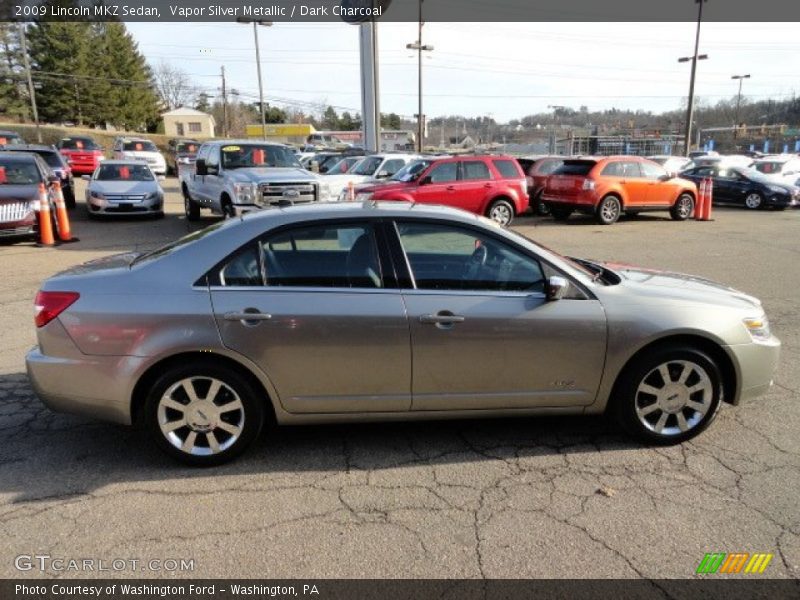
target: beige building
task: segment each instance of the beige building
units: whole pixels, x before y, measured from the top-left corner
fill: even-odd
[[[215,121],[212,115],[187,107],[180,107],[161,115],[164,123],[164,132],[166,136],[175,137],[198,138],[211,138],[215,137]]]

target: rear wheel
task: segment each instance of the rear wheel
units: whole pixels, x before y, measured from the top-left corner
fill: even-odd
[[[603,225],[610,225],[616,222],[619,218],[622,209],[620,201],[616,196],[608,196],[602,199],[596,210],[596,220]]]
[[[670,210],[671,219],[678,221],[684,221],[690,217],[694,208],[694,200],[692,196],[688,194],[681,194],[673,206]]]
[[[646,442],[667,445],[680,443],[695,436],[704,430],[714,420],[722,395],[720,369],[713,359],[701,351],[688,346],[676,346],[655,349],[644,354],[623,373],[611,400],[611,407],[618,422],[627,432]]]
[[[493,201],[486,212],[486,216],[503,226],[508,226],[513,221],[514,215],[514,207],[509,200],[501,198]]]
[[[182,190],[184,198],[184,208],[186,219],[189,221],[197,221],[200,217],[200,206],[192,199],[186,186],[182,186]]]
[[[198,466],[209,466],[221,464],[235,458],[251,444],[261,430],[264,418],[264,407],[250,383],[235,371],[209,363],[196,363],[171,368],[155,382],[149,391],[145,404],[145,418],[146,426],[157,445],[168,454],[185,463]]]
[[[550,205],[549,209],[550,213],[556,221],[566,221],[574,211],[570,208]]]

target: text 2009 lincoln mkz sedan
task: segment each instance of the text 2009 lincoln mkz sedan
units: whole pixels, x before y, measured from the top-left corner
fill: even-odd
[[[27,367],[38,395],[52,408],[124,423],[143,420],[161,448],[192,464],[215,464],[234,457],[253,441],[265,422],[292,424],[360,420],[602,413],[609,410],[627,431],[653,444],[687,441],[710,424],[722,400],[734,404],[769,390],[780,348],[757,298],[696,277],[565,258],[480,217],[460,211],[402,203],[350,204],[273,209],[218,223],[148,254],[119,255],[87,263],[47,280],[35,300],[39,345],[27,355]]]

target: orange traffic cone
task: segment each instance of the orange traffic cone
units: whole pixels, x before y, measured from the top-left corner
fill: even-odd
[[[706,191],[706,201],[704,205],[704,211],[703,216],[705,221],[710,221],[712,212],[713,186],[713,179],[708,178],[707,182]]]
[[[694,218],[698,221],[702,220],[706,195],[705,193],[706,183],[706,179],[702,179],[697,186],[698,193],[694,211]]]
[[[46,246],[52,246],[55,242],[53,232],[49,200],[47,192],[43,183],[39,183],[38,215],[39,225],[39,244]]]
[[[59,239],[63,242],[68,242],[73,241],[71,234],[70,225],[63,193],[60,182],[53,182],[56,198],[56,215]]]
[[[352,181],[348,182],[348,190],[347,197],[348,201],[354,201],[355,199],[354,184]]]

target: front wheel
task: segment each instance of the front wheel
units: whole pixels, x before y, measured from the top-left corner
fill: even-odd
[[[763,208],[763,197],[759,193],[755,192],[751,192],[746,196],[745,201],[745,205],[747,209],[753,210],[757,210]]]
[[[623,375],[610,402],[617,421],[629,433],[645,442],[663,445],[677,444],[692,438],[704,430],[714,419],[718,409],[722,393],[720,369],[713,359],[699,350],[689,347],[667,347],[648,352],[631,365]]]
[[[671,218],[676,221],[685,221],[690,217],[694,209],[694,198],[688,194],[682,194],[676,201],[670,211]]]
[[[200,208],[198,204],[192,199],[186,187],[183,188],[184,204],[184,210],[187,221],[195,221],[199,220],[200,216]]]
[[[571,208],[556,206],[549,206],[551,216],[557,221],[565,221],[569,218],[573,211]]]
[[[251,444],[260,432],[264,418],[264,407],[250,383],[235,371],[209,363],[196,363],[171,368],[152,385],[145,402],[145,418],[146,426],[157,445],[168,454],[185,463],[197,466],[209,466],[221,464],[235,458]]]
[[[514,208],[510,201],[501,198],[493,201],[487,211],[486,216],[503,226],[508,226],[513,221],[514,215]]]

